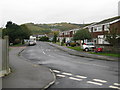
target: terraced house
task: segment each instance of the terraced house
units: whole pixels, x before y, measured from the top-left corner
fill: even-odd
[[[75,33],[79,30],[80,30],[78,27],[77,29],[67,30],[69,31],[64,31],[59,33],[59,37],[58,37],[60,41],[61,43],[64,38],[65,40],[65,42],[70,41]]]
[[[94,42],[96,44],[109,44],[106,40],[106,35],[108,32],[109,34],[112,29],[113,31],[113,28],[117,29],[117,33],[119,33],[120,35],[120,16],[116,16],[118,17],[115,17],[103,20],[103,21],[89,25],[89,26],[84,27],[82,28],[86,28],[91,32],[92,38],[92,42]],[[60,32],[59,35],[60,43],[64,38],[66,42],[72,39],[73,35],[79,30],[80,30],[80,28],[78,29],[74,29],[67,31]],[[87,40],[83,40],[86,42],[87,42]]]
[[[102,21],[86,27],[84,28],[88,28],[91,33],[93,40],[94,43],[97,44],[109,44],[106,40],[106,34],[115,29],[117,29],[117,33],[119,33],[120,35],[120,16],[116,17],[108,19]]]

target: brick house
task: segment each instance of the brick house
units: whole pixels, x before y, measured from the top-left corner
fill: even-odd
[[[96,44],[110,44],[105,40],[106,38],[106,34],[109,33],[110,33],[111,29],[112,31],[114,27],[115,28],[117,29],[117,33],[119,33],[120,35],[120,17],[117,18],[113,19],[110,19],[109,21],[109,19],[101,21],[101,22],[94,24],[86,27],[84,28],[88,28],[91,33],[93,39],[91,40]]]
[[[59,37],[58,37],[60,41],[61,43],[64,38],[65,40],[65,42],[70,41],[75,33],[80,29],[71,29],[73,30],[64,31],[59,33]]]
[[[115,17],[103,20],[103,21],[89,25],[90,26],[83,27],[84,29],[87,28],[91,33],[93,39],[91,41],[95,43],[96,44],[110,44],[105,40],[106,38],[106,33],[109,33],[112,28],[117,28],[117,33],[120,33],[120,16],[116,16],[118,17]],[[80,29],[73,29],[68,31],[64,31],[59,33],[59,37],[58,37],[60,41],[61,43],[63,39],[65,39],[65,43],[66,42],[72,39],[73,35],[79,30],[82,28],[78,28]],[[84,42],[88,42],[88,40],[84,40]],[[79,42],[82,43],[82,41]]]

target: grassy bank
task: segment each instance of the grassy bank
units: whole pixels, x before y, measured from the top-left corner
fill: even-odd
[[[93,52],[89,52],[90,54],[94,54],[107,56],[118,57],[120,57],[120,56],[119,52],[118,54],[110,53],[106,53],[102,52],[98,53]]]
[[[116,57],[120,57],[120,56],[119,52],[118,54],[113,53],[109,53],[99,52],[98,53],[94,52],[85,52],[87,53],[100,55],[109,56]],[[80,46],[76,47],[66,47],[77,51],[83,51],[80,47]]]

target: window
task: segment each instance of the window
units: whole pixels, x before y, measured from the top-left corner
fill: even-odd
[[[98,28],[97,26],[97,31],[102,31],[102,27],[100,25]]]
[[[109,31],[109,24],[106,24],[104,28],[105,31]]]

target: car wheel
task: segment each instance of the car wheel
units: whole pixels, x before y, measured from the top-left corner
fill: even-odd
[[[87,48],[85,48],[85,51],[88,52],[90,50]]]

